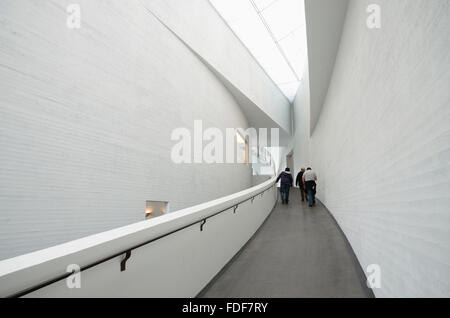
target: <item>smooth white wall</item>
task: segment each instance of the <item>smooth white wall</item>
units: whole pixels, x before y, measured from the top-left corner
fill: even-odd
[[[170,159],[171,148],[175,143],[170,140],[172,130],[178,127],[193,128],[194,119],[202,119],[205,127],[247,127],[247,120],[231,95],[205,65],[143,7],[139,0],[77,1],[81,6],[82,29],[72,31],[66,27],[66,7],[71,1],[4,0],[0,2],[0,177],[0,260],[143,220],[146,200],[168,201],[173,211],[230,194],[251,186],[251,167],[242,165],[174,165]]]
[[[302,167],[306,168],[311,164],[310,159],[310,101],[309,72],[309,67],[306,65],[305,70],[304,79],[301,83],[293,103],[294,131],[294,141],[293,145],[294,149],[294,160],[295,178]]]
[[[309,69],[310,93],[310,132],[312,133],[317,123],[326,97],[327,91],[333,71],[337,53],[339,49],[340,40],[345,19],[349,0],[305,0],[306,23],[307,33]]]
[[[156,15],[172,30],[177,34],[219,73],[236,87],[250,100],[274,121],[289,135],[291,131],[290,103],[277,86],[258,63],[226,23],[222,19],[208,0],[141,0],[145,5],[145,7]]]
[[[318,174],[318,196],[334,215],[350,242],[363,268],[371,264],[380,264],[382,288],[373,290],[378,297],[413,297],[450,296],[450,126],[450,92],[449,33],[450,27],[449,0],[352,0],[350,4],[333,75],[322,112],[311,140],[311,162]],[[373,3],[381,5],[382,29],[366,28],[367,6]]]

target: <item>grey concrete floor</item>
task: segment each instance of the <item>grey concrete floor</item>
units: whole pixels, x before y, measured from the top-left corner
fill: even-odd
[[[289,205],[283,205],[279,201],[272,213],[257,233],[238,254],[198,296],[208,298],[262,298],[271,297],[275,298],[346,297],[373,297],[372,291],[366,288],[364,274],[349,244],[331,215],[319,201],[314,208],[309,208],[307,202],[301,202],[299,190],[295,188],[291,190],[291,200]]]

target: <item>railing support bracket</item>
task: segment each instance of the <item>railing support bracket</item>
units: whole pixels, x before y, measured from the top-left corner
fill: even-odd
[[[200,227],[200,231],[203,231],[203,228],[206,222],[206,219],[204,219],[201,224]]]
[[[131,250],[130,250],[126,252],[125,257],[121,262],[121,272],[125,271],[126,269],[126,264],[127,260],[131,257]]]

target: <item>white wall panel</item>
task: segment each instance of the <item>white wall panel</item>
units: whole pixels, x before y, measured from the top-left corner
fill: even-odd
[[[334,67],[336,57],[339,47],[343,25],[346,17],[348,0],[305,0],[306,23],[308,48],[310,92],[310,100],[311,104],[310,111],[310,135],[313,132],[321,113]]]
[[[202,119],[205,127],[247,127],[247,120],[234,99],[207,67],[143,7],[139,0],[77,1],[81,7],[81,29],[70,30],[66,25],[68,1],[2,0],[0,6],[0,260],[143,220],[146,200],[169,201],[172,212],[251,187],[251,168],[243,165],[174,165],[170,159],[171,148],[175,143],[170,140],[172,130],[178,127],[193,128],[194,119]]]
[[[230,82],[274,121],[289,135],[291,131],[290,102],[265,72],[235,34],[231,32],[230,28],[220,17],[208,0],[142,0],[146,7],[165,23],[216,70]]]
[[[381,8],[382,29],[368,29],[366,7],[374,1],[366,0],[352,0],[350,4],[333,75],[321,116],[311,139],[311,161],[318,174],[318,196],[331,211],[344,231],[364,269],[370,264],[380,264],[382,273],[382,288],[373,290],[378,297],[411,297],[450,296],[450,90],[449,33],[450,27],[449,0],[377,0]]]
[[[310,161],[310,94],[309,81],[304,79],[300,85],[293,103],[294,131],[294,160],[295,178],[302,167],[306,168],[311,164]],[[305,68],[304,78],[309,78],[309,69],[307,65]]]

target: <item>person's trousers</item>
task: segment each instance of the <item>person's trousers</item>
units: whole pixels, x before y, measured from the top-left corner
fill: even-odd
[[[304,200],[305,202],[305,196],[307,201],[308,199],[307,194],[304,188],[300,187],[301,198],[303,202]]]
[[[310,189],[306,192],[308,193],[308,197],[309,205],[312,206],[315,204],[315,191],[314,189]]]
[[[289,199],[290,185],[281,185],[280,191],[282,200],[284,200],[288,201]]]

